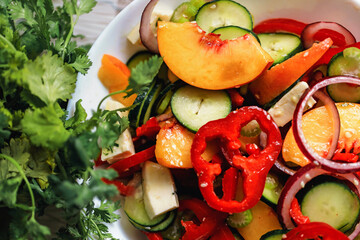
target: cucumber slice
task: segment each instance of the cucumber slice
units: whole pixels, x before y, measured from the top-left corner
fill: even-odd
[[[230,113],[231,109],[231,100],[229,96],[226,91],[218,91],[206,90],[198,88],[191,86],[186,86],[178,89],[173,95],[171,102],[171,108],[174,115],[177,120],[184,126],[193,132],[197,132],[199,128],[208,122],[214,120],[226,117]]]
[[[283,235],[287,233],[289,231],[287,230],[273,230],[267,233],[262,236],[261,236],[260,240],[281,240]]]
[[[215,29],[220,27],[232,25],[241,27],[247,29],[252,30],[253,26],[253,21],[252,16],[249,11],[245,7],[238,3],[234,1],[228,0],[215,0],[217,1],[212,1],[205,4],[200,8],[195,18],[197,23],[201,29],[209,33]]]
[[[360,49],[353,47],[351,47],[346,49],[342,52],[334,56],[331,60],[328,66],[328,76],[344,75],[348,75],[360,78]],[[344,83],[340,83],[338,84],[334,84],[327,86],[327,91],[330,96],[334,101],[339,102],[353,102],[357,103],[360,102],[360,86],[354,86]]]
[[[146,51],[141,51],[136,53],[127,61],[127,63],[126,64],[130,70],[138,65],[139,63],[147,60],[154,55],[153,53]]]
[[[157,98],[154,104],[154,110],[156,115],[159,115],[165,112],[165,111],[169,105],[173,94],[175,90],[185,85],[186,85],[186,83],[180,80],[177,81],[169,84],[162,89]]]
[[[176,211],[170,211],[172,212],[168,213],[166,219],[159,223],[159,224],[152,226],[147,226],[141,225],[133,220],[134,219],[130,219],[130,222],[137,228],[144,231],[151,232],[157,232],[162,231],[168,228],[173,222],[176,216]]]
[[[189,2],[184,2],[181,4],[175,9],[173,14],[170,20],[171,22],[175,22],[180,23],[192,21],[194,20],[197,13],[199,9],[205,2],[204,0],[192,0]]]
[[[247,210],[242,212],[239,212],[231,214],[230,214],[226,220],[228,225],[234,228],[244,227],[251,223],[253,217],[252,213],[250,209]]]
[[[333,180],[335,181],[330,181],[322,182],[314,186],[308,191],[305,194],[301,202],[301,210],[304,215],[309,217],[311,222],[324,222],[341,231],[345,232],[351,228],[357,221],[360,210],[360,203],[359,199],[355,193],[351,191],[349,187],[345,183]]]
[[[134,194],[125,197],[124,207],[124,211],[129,218],[132,222],[142,226],[145,227],[154,226],[160,223],[165,220],[168,216],[168,214],[167,213],[157,216],[152,219],[150,219],[145,209],[144,201],[143,196],[143,191],[141,183],[140,185],[136,187],[135,192]]]
[[[137,96],[136,100],[135,98],[134,104],[138,104],[135,108],[131,109],[128,116],[130,122],[130,126],[134,128],[136,128],[144,124],[149,119],[151,115],[151,111],[156,99],[160,92],[162,88],[162,83],[158,80],[154,80],[152,84],[150,86],[148,91]]]
[[[257,35],[260,40],[261,45],[265,51],[267,51],[274,60],[273,66],[282,62],[299,52],[303,50],[301,39],[297,36],[293,34],[287,33],[262,33]]]
[[[260,44],[260,41],[256,34],[253,32],[247,29],[241,27],[235,26],[223,26],[225,27],[220,27],[213,30],[212,33],[219,34],[220,34],[220,39],[223,40],[228,40],[237,38],[242,36],[246,34],[250,34],[254,36],[258,41]]]
[[[283,187],[276,175],[269,173],[266,178],[266,181],[262,196],[266,202],[267,202],[273,205],[277,205],[281,192]]]

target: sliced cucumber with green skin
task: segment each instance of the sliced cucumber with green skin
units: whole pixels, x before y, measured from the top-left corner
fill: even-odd
[[[213,30],[212,33],[216,34],[220,34],[220,39],[223,40],[229,40],[237,38],[245,35],[246,34],[250,34],[254,36],[258,41],[260,44],[260,41],[256,34],[253,32],[247,29],[241,27],[235,26],[223,26],[225,27],[220,27]]]
[[[214,120],[226,117],[230,113],[231,109],[231,100],[229,96],[226,91],[218,90],[219,91],[211,90],[206,90],[198,88],[191,86],[185,86],[178,89],[173,95],[171,101],[171,108],[173,113],[178,122],[193,132],[197,132],[199,128],[208,122]]]
[[[127,61],[127,63],[126,64],[130,70],[138,65],[139,63],[147,60],[154,55],[153,53],[146,51],[141,51],[136,53]]]
[[[158,80],[153,80],[153,82],[150,86],[148,91],[137,96],[137,97],[134,102],[134,104],[138,104],[134,109],[130,110],[128,118],[129,118],[130,124],[131,127],[136,128],[144,124],[150,118],[153,105],[162,88],[162,82]]]
[[[170,20],[171,22],[175,22],[180,23],[192,21],[194,20],[197,13],[199,9],[205,2],[204,0],[192,0],[189,2],[184,2],[182,3],[175,9],[173,14]]]
[[[237,228],[244,227],[251,223],[253,216],[250,208],[248,210],[231,214],[227,217],[226,221],[228,225],[234,228]]]
[[[288,33],[262,33],[257,35],[260,40],[261,45],[264,50],[269,53],[269,54],[274,60],[273,66],[282,62],[299,52],[303,50],[301,39],[296,35]]]
[[[306,192],[300,204],[303,215],[308,216],[311,222],[324,222],[341,231],[345,232],[350,229],[357,221],[360,210],[360,202],[357,196],[345,183],[338,181],[325,181],[327,182],[322,182],[314,186]]]
[[[281,182],[279,180],[277,176],[269,172],[266,178],[265,186],[263,192],[262,197],[264,200],[264,201],[269,203],[273,205],[277,205],[283,186]]]
[[[260,240],[281,240],[284,234],[285,234],[289,231],[287,230],[274,230],[272,231],[271,231],[261,236]]]
[[[232,25],[241,27],[247,29],[252,30],[253,26],[253,21],[252,16],[248,10],[243,6],[235,1],[227,0],[215,0],[217,1],[212,1],[205,4],[200,8],[195,18],[196,21],[200,28],[208,33],[212,32],[215,29],[221,27]]]
[[[139,126],[140,126],[146,123],[152,115],[151,115],[154,104],[163,87],[163,85],[161,81],[157,81],[154,87],[155,88],[152,88],[148,96],[144,101],[143,108],[143,110],[140,116],[139,122]]]
[[[172,211],[166,214],[168,216],[163,221],[156,225],[151,226],[147,226],[141,225],[136,222],[132,219],[130,219],[130,222],[137,228],[144,231],[151,232],[156,232],[163,231],[169,227],[173,222],[176,216],[176,211]]]
[[[328,65],[328,76],[348,75],[360,78],[360,49],[353,47],[351,47],[346,49],[342,52],[338,54],[333,57]],[[360,102],[360,86],[354,86],[344,83],[337,83],[339,84],[334,84],[327,86],[327,91],[329,95],[334,101],[339,102],[352,102],[356,103]]]
[[[175,81],[177,82],[171,83],[169,84],[162,89],[157,98],[154,104],[154,111],[156,115],[159,115],[165,112],[165,111],[169,105],[171,100],[171,98],[175,90],[185,85],[186,85],[186,83],[180,80]]]
[[[135,193],[133,194],[125,197],[124,207],[124,211],[128,217],[132,222],[137,224],[143,227],[147,227],[154,226],[158,224],[163,222],[168,216],[168,214],[167,213],[157,216],[152,219],[151,220],[146,212],[144,203],[142,186],[141,184],[135,188]]]

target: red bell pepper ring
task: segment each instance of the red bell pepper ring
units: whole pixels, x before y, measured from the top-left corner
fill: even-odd
[[[147,237],[149,240],[163,240],[163,238],[161,234],[160,233],[152,232],[143,232]]]
[[[304,23],[293,19],[285,18],[275,18],[271,19],[268,19],[264,21],[261,22],[254,27],[253,30],[256,34],[263,33],[285,32],[293,33],[299,35],[300,35],[307,24]]]
[[[325,223],[319,222],[309,222],[311,223],[302,224],[293,229],[287,233],[282,237],[282,240],[301,240],[314,239],[318,239],[327,240],[349,240],[349,239],[345,234]]]
[[[200,190],[204,198],[211,207],[217,210],[230,213],[237,212],[241,212],[251,208],[260,200],[265,185],[266,175],[276,160],[281,150],[282,141],[280,132],[277,126],[266,111],[260,108],[252,106],[253,107],[243,107],[236,111],[231,112],[226,118],[208,122],[208,123],[201,127],[195,135],[191,149],[191,154],[192,164],[198,176]],[[244,196],[242,201],[231,200],[218,197],[214,191],[214,181],[216,177],[221,174],[222,170],[219,163],[208,162],[203,159],[201,155],[206,150],[207,142],[216,139],[220,140],[223,153],[230,165],[242,171]],[[257,153],[250,154],[250,157],[244,157],[239,150],[241,144],[238,138],[240,135],[241,128],[254,119],[258,122],[261,128],[267,135],[267,144],[265,148]]]
[[[218,212],[211,208],[203,201],[193,198],[195,199],[185,199],[180,201],[179,206],[179,211],[183,211],[186,209],[191,210],[195,214],[197,219],[201,222],[200,225],[196,225],[193,221],[183,221],[181,222],[184,228],[185,228],[185,232],[181,239],[182,240],[206,240],[223,224],[225,219],[227,215],[223,213]]]
[[[295,197],[291,203],[290,211],[290,215],[294,221],[297,225],[308,223],[310,222],[310,221],[309,217],[305,216],[302,214],[300,206],[297,199]]]
[[[238,180],[238,171],[236,168],[232,167],[230,167],[225,173],[222,182],[223,194],[223,198],[226,202],[227,201],[234,199],[236,195],[236,192]]]
[[[209,240],[236,240],[233,234],[229,228],[226,224],[223,224],[216,232],[213,236],[211,236]]]

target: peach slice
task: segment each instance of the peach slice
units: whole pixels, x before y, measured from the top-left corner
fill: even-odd
[[[235,39],[222,41],[217,34],[207,34],[199,28],[197,24],[192,22],[180,23],[165,22],[159,21],[157,35],[160,54],[171,71],[178,77],[189,84],[200,88],[214,90],[231,88],[243,85],[253,80],[272,65],[273,60],[268,53],[263,50],[256,39],[250,35],[245,35]]]

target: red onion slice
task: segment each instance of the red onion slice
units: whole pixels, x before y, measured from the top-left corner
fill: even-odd
[[[307,102],[311,96],[315,94],[318,90],[329,85],[339,83],[349,83],[357,85],[360,85],[360,79],[355,77],[345,76],[336,76],[334,77],[326,78],[322,81],[316,84],[311,88],[304,92],[298,103],[294,113],[293,122],[293,131],[295,140],[298,146],[301,151],[309,160],[317,165],[321,165],[325,169],[329,171],[341,173],[347,173],[351,172],[360,171],[360,162],[352,163],[345,163],[335,162],[322,157],[317,154],[308,144],[302,130],[302,115],[306,106]],[[327,102],[334,117],[334,124],[338,124],[336,122],[338,117],[336,116],[338,113],[336,108],[336,112],[333,107],[331,107],[333,103]],[[336,140],[336,133],[334,133],[333,140],[333,144],[337,144],[338,140]],[[339,131],[341,129],[335,126],[335,131]],[[318,97],[322,95],[321,94],[317,94]],[[329,153],[330,156],[334,153]]]
[[[152,13],[158,1],[159,0],[150,0],[150,1],[145,8],[142,14],[141,19],[140,25],[140,29],[139,31],[142,44],[150,51],[154,53],[159,53],[159,51],[157,39],[154,33],[151,28],[151,19]]]
[[[295,174],[296,172],[296,171],[286,166],[283,159],[279,159],[279,158],[275,161],[274,166],[275,168],[284,173],[291,176]]]
[[[305,49],[310,48],[316,40],[320,41],[330,36],[334,42],[334,45],[339,46],[345,46],[351,44],[356,43],[356,40],[353,34],[347,29],[343,26],[339,24],[334,22],[329,22],[322,21],[318,22],[315,22],[307,25],[303,30],[301,34],[301,38]]]
[[[290,208],[292,200],[294,199],[296,195],[309,181],[318,176],[323,175],[331,175],[340,179],[345,179],[349,181],[354,187],[355,192],[359,198],[360,188],[360,179],[357,175],[352,173],[342,174],[334,174],[323,169],[313,164],[309,164],[304,167],[298,170],[294,175],[289,178],[284,187],[280,196],[277,209],[280,220],[283,225],[288,229],[294,228],[295,226],[290,215]],[[352,233],[348,236],[350,240],[354,239],[360,232],[360,222],[358,222],[354,229]]]

